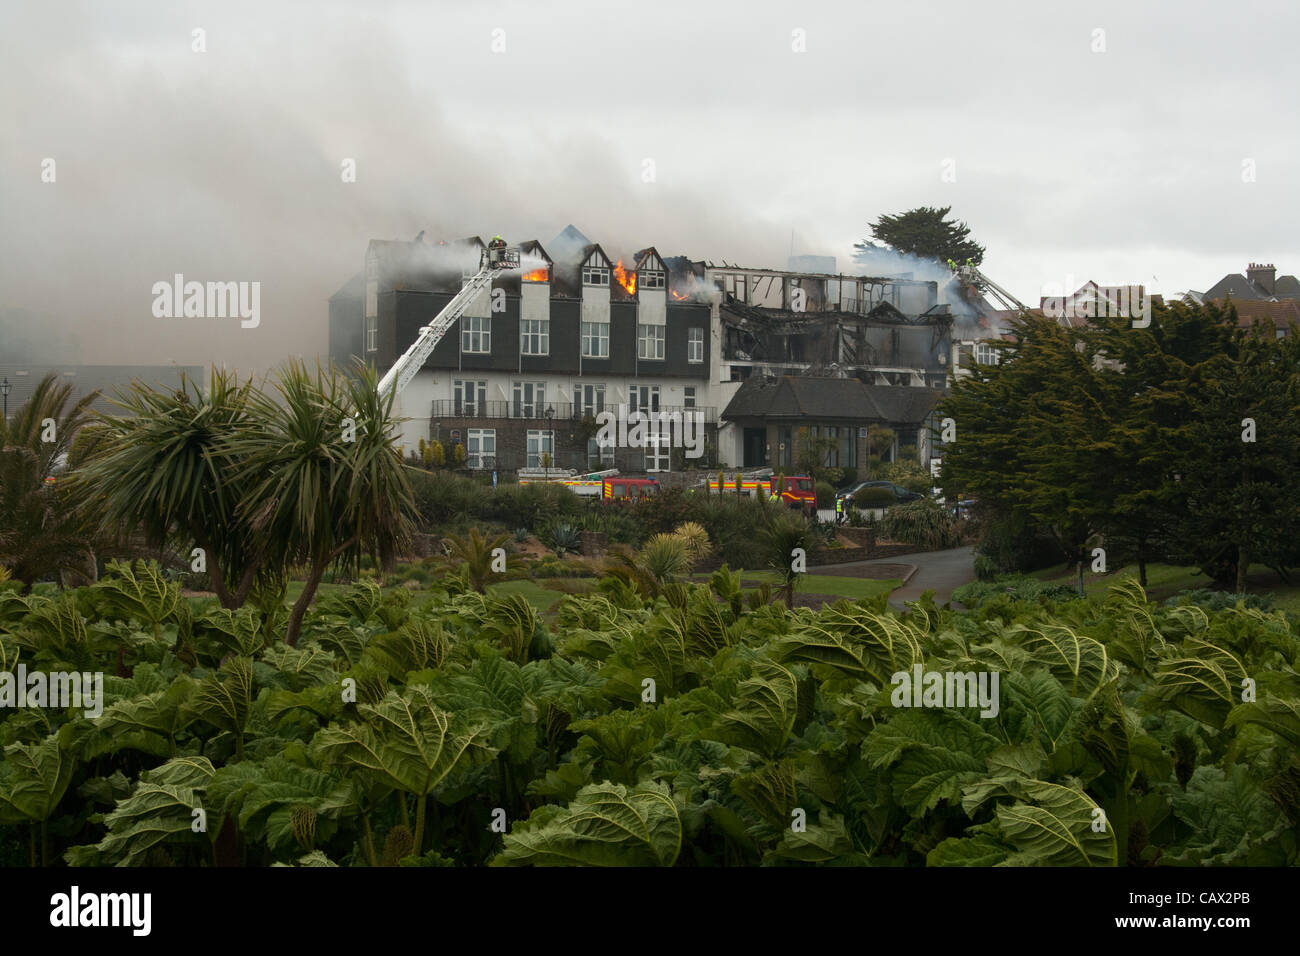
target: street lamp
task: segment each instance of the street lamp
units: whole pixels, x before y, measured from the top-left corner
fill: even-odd
[[[0,393],[3,397],[3,416],[7,422],[7,399],[12,387],[6,376],[0,384]]]
[[[554,411],[553,407],[547,407],[545,411],[545,417],[547,421],[547,433],[550,443],[550,450],[548,458],[549,463],[546,467],[546,477],[549,478],[549,465],[554,463],[555,447],[554,435],[552,421],[554,415]]]

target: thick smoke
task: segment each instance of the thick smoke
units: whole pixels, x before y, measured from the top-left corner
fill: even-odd
[[[178,17],[158,17],[156,8],[116,14],[89,4],[52,13],[9,6],[0,12],[0,33],[23,37],[0,64],[0,103],[7,107],[6,135],[0,142],[0,360],[132,364],[219,364],[262,372],[294,355],[311,359],[328,351],[328,299],[363,268],[370,239],[412,240],[422,229],[430,257],[441,256],[437,240],[500,233],[513,244],[532,237],[546,245],[559,226],[574,221],[592,240],[632,250],[655,244],[665,255],[730,256],[779,262],[783,233],[725,198],[700,196],[681,184],[641,181],[639,167],[597,136],[555,136],[509,106],[483,113],[495,123],[475,132],[449,121],[443,107],[480,94],[469,77],[430,91],[412,82],[399,29],[362,15],[360,6],[326,7],[335,15],[304,21],[298,12],[262,7],[184,8]],[[222,317],[154,317],[152,287],[178,275],[186,282],[260,282],[261,321],[255,329]],[[192,52],[191,27],[206,28],[206,53]],[[54,182],[41,181],[45,158],[54,160]]]

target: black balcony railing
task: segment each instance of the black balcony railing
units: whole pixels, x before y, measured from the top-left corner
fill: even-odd
[[[618,414],[619,405],[587,406],[572,403],[554,402],[543,403],[502,400],[480,401],[433,400],[431,411],[431,419],[452,418],[497,419],[520,419],[544,422],[549,418],[553,421],[578,421],[588,415],[593,417],[601,411]],[[662,406],[638,406],[639,411],[656,412],[662,415],[702,413],[705,424],[716,424],[717,412],[715,407]]]

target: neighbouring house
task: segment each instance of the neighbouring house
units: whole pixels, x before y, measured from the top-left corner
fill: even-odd
[[[1195,303],[1212,302],[1232,305],[1236,309],[1239,327],[1249,327],[1260,321],[1271,326],[1278,338],[1284,337],[1293,324],[1300,326],[1300,279],[1293,275],[1276,276],[1276,267],[1272,264],[1249,263],[1245,274],[1228,274],[1203,293],[1190,291],[1184,297]]]
[[[871,384],[856,378],[783,376],[779,377],[754,377],[743,382],[720,416],[723,420],[741,433],[743,456],[736,464],[748,468],[768,467],[790,471],[798,466],[800,450],[809,438],[829,438],[835,440],[824,463],[828,467],[862,467],[871,455],[894,461],[903,446],[914,446],[918,460],[926,464],[931,457],[941,457],[941,445],[933,439],[934,407],[947,392],[944,388]],[[871,447],[870,425],[884,425],[894,431],[896,437],[889,448]]]

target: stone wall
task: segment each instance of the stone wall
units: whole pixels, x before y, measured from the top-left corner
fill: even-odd
[[[604,532],[582,531],[580,535],[581,541],[581,553],[584,558],[601,558],[608,552],[608,534]]]

